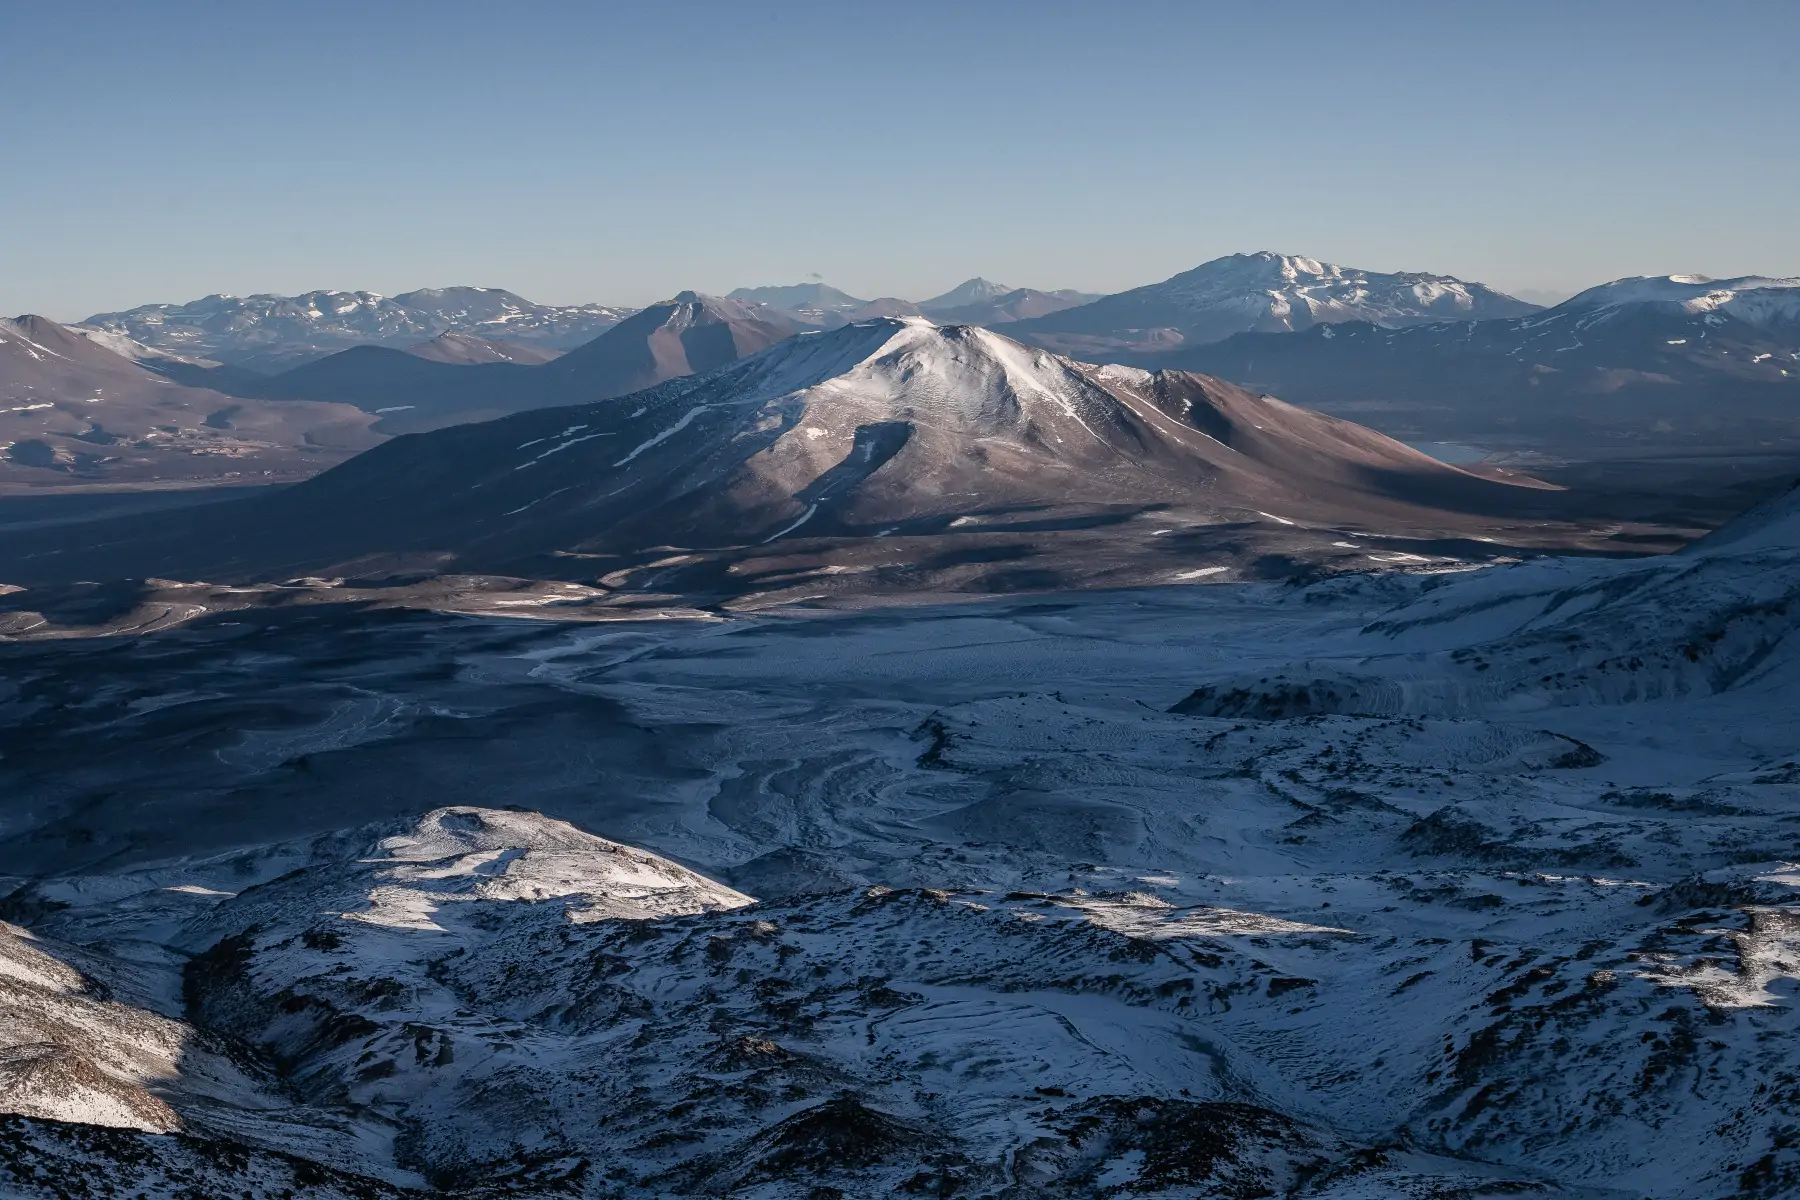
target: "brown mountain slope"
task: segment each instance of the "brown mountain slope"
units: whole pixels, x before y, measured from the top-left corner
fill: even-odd
[[[286,482],[309,476],[383,440],[368,415],[342,404],[279,403],[231,397],[212,390],[184,386],[47,319],[27,315],[0,324],[0,488],[21,489],[82,485],[195,486],[223,483]]]

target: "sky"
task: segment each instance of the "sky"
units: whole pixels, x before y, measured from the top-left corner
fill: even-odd
[[[1271,249],[1374,270],[1429,270],[1477,280],[1538,300],[1634,274],[1800,275],[1800,7],[1794,0],[1512,0],[1508,3],[906,0],[465,3],[458,0],[285,4],[91,0],[81,5],[1,3],[0,311],[63,318],[208,294],[473,285],[508,287],[540,302],[642,304],[677,292],[823,279],[859,296],[929,297],[974,274],[1018,286],[1114,291],[1155,281],[1225,253]]]

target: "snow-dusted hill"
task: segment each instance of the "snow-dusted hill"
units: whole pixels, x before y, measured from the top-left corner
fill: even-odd
[[[423,289],[390,297],[371,292],[324,290],[289,296],[266,294],[243,297],[214,295],[184,304],[153,304],[89,317],[83,324],[104,332],[124,335],[158,351],[274,371],[357,344],[406,346],[450,332],[567,348],[590,340],[634,311],[605,305],[551,306],[536,304],[504,289],[469,287]]]
[[[1167,350],[1176,346],[1214,342],[1244,331],[1288,332],[1350,321],[1364,321],[1391,327],[1446,320],[1481,320],[1525,315],[1538,308],[1477,283],[1431,274],[1371,272],[1267,251],[1219,258],[1164,281],[1108,296],[1019,325],[1025,339],[1066,352],[1095,354],[1123,350]]]

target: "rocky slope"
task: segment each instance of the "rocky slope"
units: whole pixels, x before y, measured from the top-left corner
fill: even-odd
[[[93,484],[186,486],[288,482],[313,474],[381,441],[368,416],[347,405],[328,403],[277,404],[234,397],[177,382],[174,370],[155,371],[117,351],[131,347],[89,337],[40,316],[0,320],[0,484],[12,489],[63,488]]]
[[[560,383],[569,402],[625,395],[671,379],[708,372],[759,352],[797,332],[800,326],[759,307],[685,290],[668,301],[647,307],[602,336],[572,351],[550,367],[546,374]]]

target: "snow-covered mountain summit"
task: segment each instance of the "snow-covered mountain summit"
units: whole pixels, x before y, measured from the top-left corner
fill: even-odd
[[[1637,309],[1644,308],[1693,316],[1716,313],[1726,315],[1756,326],[1769,326],[1800,321],[1800,278],[1775,278],[1752,276],[1723,279],[1681,274],[1674,275],[1624,278],[1583,291],[1557,307],[1561,310],[1573,311]]]
[[[1162,282],[1115,294],[1023,325],[1032,339],[1055,348],[1160,347],[1216,341],[1240,332],[1300,331],[1317,325],[1356,321],[1395,326],[1447,320],[1475,320],[1521,316],[1538,308],[1480,284],[1442,275],[1414,272],[1386,273],[1344,267],[1308,258],[1264,251],[1218,258]]]
[[[1007,285],[993,282],[981,277],[974,277],[941,294],[919,302],[920,308],[928,314],[938,311],[961,308],[995,300],[1019,289]]]

